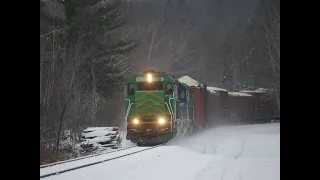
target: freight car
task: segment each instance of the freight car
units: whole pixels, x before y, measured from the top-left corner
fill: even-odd
[[[221,110],[220,103],[220,98],[219,94],[211,89],[212,90],[208,90],[208,102],[209,100],[208,106],[208,110],[209,114],[208,123],[209,126],[213,126],[217,123],[219,123],[219,115]]]
[[[254,118],[252,118],[252,123],[261,122],[266,122],[271,121],[274,114],[274,112],[273,99],[271,95],[270,90],[263,88],[258,88],[254,90],[244,90],[239,92],[244,93],[252,95],[254,100]]]
[[[246,93],[234,92],[228,92],[228,96],[229,96],[228,100],[229,104],[230,120],[231,122],[242,123],[250,123],[254,118],[254,99],[252,95]]]
[[[214,103],[214,107],[211,107],[210,110],[211,112],[213,108],[214,109],[214,113],[210,115],[215,118],[211,118],[210,121],[212,121],[216,123],[227,123],[229,120],[228,93],[229,92],[225,89],[224,89],[217,87],[207,87],[207,88],[211,94],[212,98],[210,99],[215,102],[212,102],[213,105]]]

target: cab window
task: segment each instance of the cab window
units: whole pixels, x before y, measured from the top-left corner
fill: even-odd
[[[172,95],[173,91],[173,87],[171,83],[167,83],[166,88],[166,94],[168,95]]]
[[[145,82],[139,82],[137,83],[138,87],[138,91],[163,91],[163,83],[159,81],[155,81],[151,83]]]
[[[178,92],[177,85],[174,85],[174,88],[175,100],[178,100]]]
[[[189,91],[186,91],[186,97],[188,101],[189,99]]]
[[[193,92],[189,92],[189,100],[193,100]]]
[[[133,83],[131,83],[127,85],[127,92],[129,96],[133,95],[135,92],[135,88]]]

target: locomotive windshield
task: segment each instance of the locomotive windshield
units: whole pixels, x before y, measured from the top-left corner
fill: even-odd
[[[163,83],[158,81],[155,81],[151,83],[147,82],[139,82],[137,83],[138,89],[138,91],[151,91],[149,90],[158,91],[162,91],[163,89]]]

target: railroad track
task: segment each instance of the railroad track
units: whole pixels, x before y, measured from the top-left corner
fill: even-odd
[[[251,122],[251,124],[260,124],[273,123],[277,123],[281,121],[277,119],[275,120],[259,120]]]
[[[99,153],[92,155],[85,156],[81,157],[68,160],[56,162],[57,163],[53,163],[42,165],[40,167],[40,169],[45,168],[52,166],[53,166],[66,163],[79,160],[84,159],[90,158],[92,157],[99,156],[115,152],[124,150],[132,148],[137,147],[136,144],[135,146],[131,146],[126,148],[122,148],[111,151],[105,152],[103,153]]]
[[[80,158],[71,160],[67,162],[65,161],[58,164],[53,165],[40,168],[40,179],[55,175],[58,175],[67,172],[79,169],[98,164],[117,159],[134,154],[152,149],[156,148],[162,145],[162,144],[159,145],[151,147],[138,147],[136,146],[128,148],[121,149],[114,151],[98,155],[93,155],[89,157]]]

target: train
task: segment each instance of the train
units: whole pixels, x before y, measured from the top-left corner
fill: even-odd
[[[230,92],[225,89],[216,87],[208,87],[206,83],[197,81],[188,76],[184,76],[178,79],[168,73],[158,72],[151,70],[147,70],[142,73],[133,75],[125,81],[125,119],[127,130],[126,139],[138,145],[160,143],[165,143],[177,136],[182,136],[189,134],[197,130],[223,123],[253,123],[270,120],[274,115],[274,103],[272,98],[269,94],[266,89],[260,88],[253,90],[245,90],[238,92]]]

